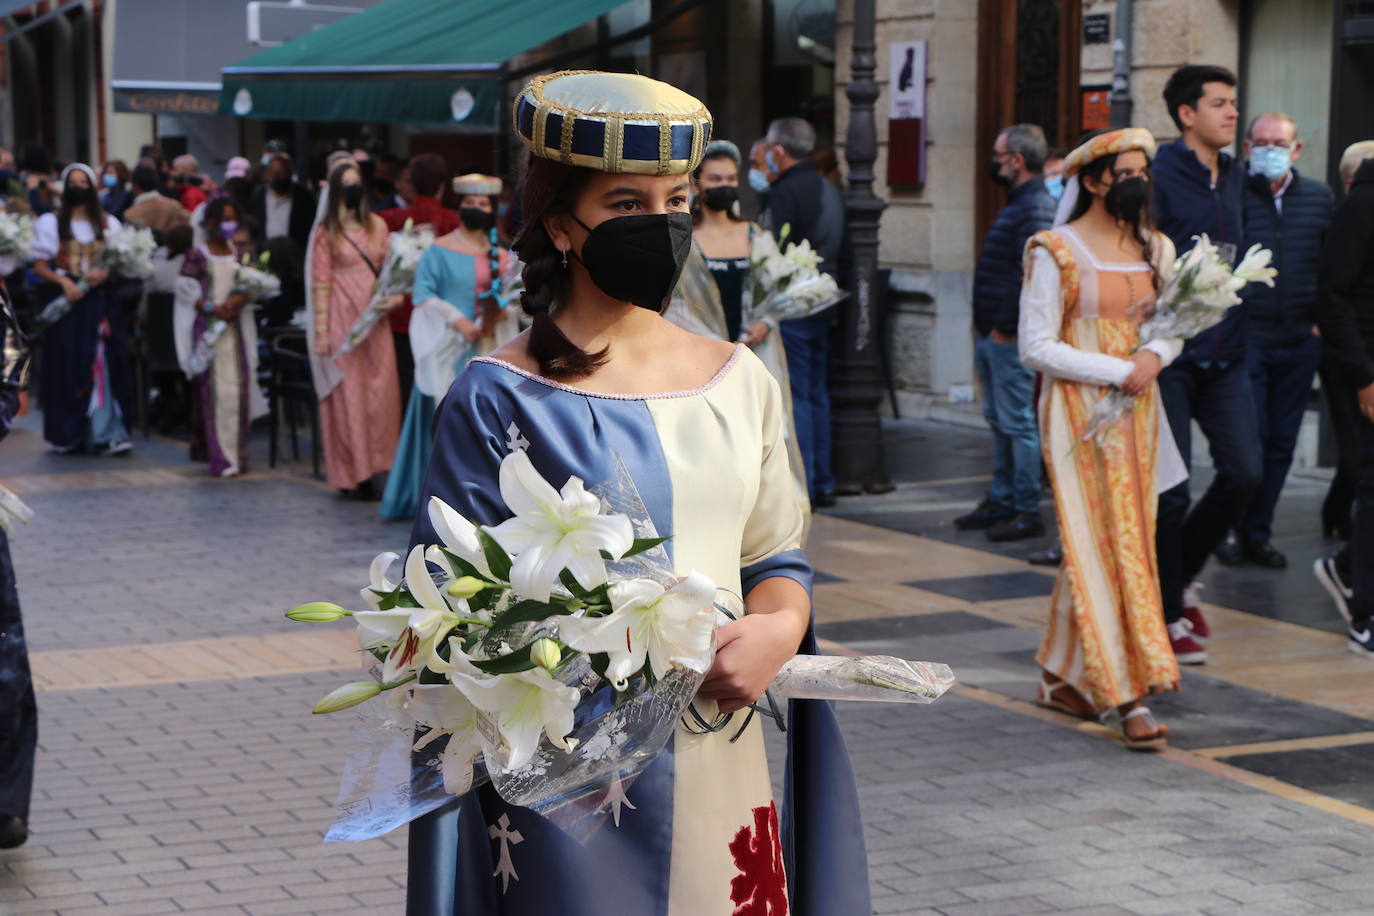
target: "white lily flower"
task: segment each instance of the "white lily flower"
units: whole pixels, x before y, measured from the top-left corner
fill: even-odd
[[[578,690],[560,683],[540,667],[530,670],[483,679],[458,676],[452,682],[475,706],[489,717],[499,731],[503,746],[488,754],[487,763],[509,771],[521,768],[531,760],[538,746],[541,733],[547,735],[551,743],[570,752],[577,742],[567,736],[574,729],[574,713],[580,696]]]
[[[715,623],[713,602],[716,592],[714,582],[693,570],[689,575],[666,590],[658,583],[648,579],[626,580],[613,584],[608,591],[613,610],[609,616],[595,618],[566,618],[559,621],[560,636],[568,646],[586,653],[606,652],[611,656],[606,675],[617,689],[624,689],[629,677],[641,669],[647,656],[655,677],[662,678],[675,663],[704,674],[710,664],[710,642]]]
[[[1272,250],[1262,248],[1257,242],[1246,253],[1240,264],[1234,272],[1236,277],[1245,282],[1259,282],[1274,287],[1274,279],[1277,275],[1277,270],[1270,266],[1272,257]]]
[[[570,477],[559,493],[537,472],[524,450],[517,450],[503,460],[498,476],[502,496],[514,517],[487,531],[514,559],[510,580],[517,593],[528,599],[546,602],[565,567],[585,589],[592,589],[608,581],[602,549],[618,559],[633,546],[633,528],[626,515],[602,515],[598,498],[586,490],[580,478]]]
[[[471,786],[473,775],[473,762],[483,749],[478,724],[479,712],[462,692],[451,684],[417,685],[413,692],[411,709],[416,721],[432,729],[415,743],[414,750],[420,750],[442,735],[450,735],[441,760],[445,791],[454,795],[464,794]]]
[[[398,554],[389,551],[378,554],[372,561],[369,572],[369,587],[360,591],[361,598],[375,609],[380,605],[381,597],[378,592],[387,593],[395,589],[397,584],[385,576],[391,565],[399,559]]]
[[[423,546],[417,544],[408,555],[405,567],[405,581],[412,597],[421,605],[417,608],[396,608],[384,611],[357,612],[354,616],[359,628],[360,645],[365,649],[391,646],[383,666],[383,683],[390,684],[420,667],[444,662],[435,652],[440,640],[458,623],[458,618],[431,578],[425,562]]]
[[[435,532],[448,550],[475,567],[484,577],[493,578],[478,537],[476,526],[455,510],[437,497],[431,497],[428,506],[428,515]],[[447,560],[437,548],[431,548],[429,559],[444,568],[450,570],[451,578],[457,578],[462,574],[457,570],[451,569]]]

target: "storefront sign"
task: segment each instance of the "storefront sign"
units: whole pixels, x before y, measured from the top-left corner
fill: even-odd
[[[1083,44],[1105,44],[1110,42],[1110,13],[1097,13],[1084,16],[1083,23]]]
[[[219,95],[217,91],[172,90],[168,89],[129,89],[115,88],[114,93],[114,107],[116,111],[158,115],[199,116],[218,116]]]
[[[927,42],[923,40],[893,43],[890,47],[890,69],[888,91],[890,101],[889,118],[894,120],[925,118],[926,72],[926,60]]]

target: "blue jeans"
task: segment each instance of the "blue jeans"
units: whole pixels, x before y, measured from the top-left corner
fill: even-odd
[[[1034,373],[1021,362],[1016,341],[1001,344],[989,337],[978,337],[975,343],[975,362],[982,390],[984,418],[994,433],[994,477],[987,494],[988,502],[1024,513],[1038,513],[1041,494],[1041,451],[1034,407]]]
[[[1322,356],[1322,341],[1315,334],[1293,347],[1273,348],[1252,347],[1247,351],[1246,362],[1254,400],[1262,464],[1261,483],[1246,512],[1238,534],[1244,542],[1252,545],[1267,542],[1271,537],[1274,512],[1291,464],[1303,418],[1311,394],[1313,380]]]
[[[1191,468],[1191,422],[1196,419],[1207,439],[1216,474],[1210,487],[1189,512],[1191,498],[1188,480],[1158,496],[1157,555],[1165,620],[1172,623],[1181,617],[1183,588],[1199,574],[1213,551],[1238,523],[1261,482],[1260,446],[1249,376],[1242,361],[1202,367],[1191,361],[1180,361],[1159,374],[1160,395],[1170,427],[1184,461]]]
[[[780,331],[784,345],[792,393],[794,421],[799,445],[806,471],[809,493],[813,501],[818,495],[834,491],[835,483],[831,468],[831,426],[827,371],[831,315],[822,315],[780,322]]]

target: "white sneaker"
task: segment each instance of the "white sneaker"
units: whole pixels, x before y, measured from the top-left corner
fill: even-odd
[[[1194,581],[1185,587],[1183,591],[1182,602],[1183,607],[1190,608],[1200,609],[1200,592],[1206,588],[1204,584]]]
[[[133,448],[132,442],[128,440],[119,440],[107,444],[102,451],[101,454],[105,456],[114,456],[124,454],[130,452]]]

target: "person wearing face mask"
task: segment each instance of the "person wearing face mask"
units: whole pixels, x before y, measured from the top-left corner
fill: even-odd
[[[190,382],[191,418],[190,459],[208,463],[211,474],[226,478],[248,471],[248,434],[250,422],[268,411],[256,378],[258,359],[254,304],[242,294],[233,292],[235,272],[246,236],[237,205],[228,197],[218,197],[206,204],[203,215],[204,241],[187,251],[175,288],[174,331],[178,361]],[[226,321],[229,329],[215,342],[209,367],[193,376],[188,363],[197,343],[216,319]]]
[[[430,227],[437,238],[453,232],[462,225],[458,213],[441,202],[439,198],[449,179],[449,168],[444,158],[436,154],[419,154],[412,159],[409,167],[411,185],[414,189],[414,200],[409,204],[380,211],[378,215],[384,220],[392,232],[401,231],[408,221],[416,227]],[[403,402],[409,403],[414,374],[414,364],[408,335],[412,305],[411,297],[407,295],[403,304],[388,314],[394,341]],[[378,167],[382,167],[382,160],[378,159]]]
[[[155,232],[164,235],[176,226],[189,224],[190,216],[177,202],[160,193],[158,189],[160,182],[158,174],[152,165],[140,163],[134,170],[131,179],[134,196],[129,207],[125,210],[125,221],[152,229]]]
[[[1004,129],[995,140],[989,168],[992,178],[1006,189],[1007,202],[990,227],[975,267],[972,297],[975,365],[980,383],[984,417],[993,432],[995,442],[993,479],[983,501],[972,511],[953,520],[959,530],[983,530],[991,541],[1007,541],[1044,536],[1045,530],[1040,513],[1041,455],[1033,405],[1034,373],[1023,364],[1017,353],[1017,329],[1024,246],[1034,233],[1051,227],[1056,206],[1040,175],[1047,149],[1042,129],[1033,124],[1019,124]]]
[[[790,379],[784,345],[775,320],[756,320],[749,315],[753,301],[750,261],[761,256],[768,237],[766,230],[737,216],[741,159],[738,148],[728,140],[713,140],[707,147],[701,165],[693,172],[696,205],[693,210],[693,244],[672,302],[664,316],[688,331],[747,344],[778,381],[785,406],[789,460],[797,483],[798,499],[809,527],[810,499],[804,460],[798,445],[793,418]]]
[[[1156,494],[1187,476],[1160,405],[1158,374],[1182,351],[1180,340],[1156,340],[1140,345],[1139,329],[1175,259],[1173,243],[1151,225],[1150,160],[1157,146],[1148,130],[1128,128],[1091,135],[1065,159],[1066,191],[1052,229],[1036,233],[1028,243],[1016,341],[1025,364],[1045,377],[1038,411],[1044,459],[1052,481],[1064,557],[1051,601],[1049,622],[1037,659],[1042,668],[1037,703],[1086,720],[1112,710],[1120,716],[1124,745],[1137,751],[1163,747],[1167,729],[1155,721],[1142,698],[1178,687],[1179,669],[1163,619],[1155,558]],[[1137,406],[1100,441],[1083,438],[1103,390],[1115,387],[1137,398]]]
[[[474,173],[453,178],[453,189],[459,203],[458,228],[439,237],[420,259],[411,295],[415,307],[410,316],[408,340],[415,368],[415,382],[409,394],[399,442],[380,508],[381,516],[394,519],[413,518],[420,505],[421,488],[431,452],[435,407],[470,360],[509,341],[519,330],[514,307],[509,309],[521,267],[495,226],[497,199],[504,187],[500,178]]]
[[[132,195],[127,188],[130,175],[127,165],[121,160],[111,160],[104,165],[101,177],[102,181],[99,198],[102,209],[117,219],[124,220],[125,212],[132,202]]]
[[[537,77],[515,99],[516,132],[532,153],[523,183],[524,228],[514,247],[524,263],[522,305],[534,324],[505,346],[468,364],[438,409],[434,449],[411,542],[437,544],[435,496],[474,524],[489,526],[509,516],[499,485],[502,460],[515,448],[556,488],[575,475],[594,491],[628,473],[680,576],[695,570],[742,596],[748,613],[717,628],[716,655],[693,704],[710,729],[678,723],[673,740],[626,789],[617,819],[578,844],[546,817],[503,801],[488,783],[411,823],[407,911],[412,916],[533,916],[550,912],[550,887],[578,888],[558,900],[562,916],[590,916],[609,912],[711,914],[740,911],[766,898],[770,912],[815,916],[870,912],[868,872],[853,776],[830,705],[793,701],[788,722],[791,797],[774,802],[763,745],[763,720],[740,711],[759,698],[785,659],[814,649],[809,599],[810,566],[798,544],[802,523],[784,445],[783,405],[775,381],[746,346],[688,333],[663,316],[691,244],[690,177],[709,139],[711,114],[687,93],[644,76],[573,71]],[[509,855],[514,874],[503,885],[486,825],[499,822],[521,836]],[[753,824],[755,857],[731,855]],[[560,118],[576,118],[569,145],[558,146]],[[779,805],[792,830],[777,830]]]
[[[1199,588],[1195,582],[1212,553],[1239,522],[1261,482],[1261,447],[1246,359],[1248,306],[1243,302],[1215,326],[1188,340],[1180,357],[1160,375],[1159,384],[1169,424],[1186,461],[1191,461],[1192,424],[1195,419],[1207,439],[1216,472],[1208,491],[1193,505],[1188,480],[1160,495],[1157,551],[1165,617],[1180,662],[1204,664],[1210,628],[1201,610]],[[1228,69],[1207,65],[1190,65],[1173,72],[1164,89],[1163,100],[1182,138],[1160,146],[1153,166],[1152,207],[1157,227],[1172,240],[1181,255],[1191,248],[1200,234],[1238,254],[1243,237],[1244,166],[1225,150],[1234,142],[1238,120],[1236,78]]]
[[[1245,352],[1262,450],[1262,479],[1235,533],[1214,552],[1218,559],[1230,565],[1252,564],[1271,569],[1285,569],[1288,560],[1270,541],[1274,512],[1288,473],[1322,353],[1322,342],[1315,325],[1318,264],[1334,205],[1333,195],[1323,182],[1300,175],[1293,167],[1303,149],[1294,120],[1279,111],[1254,117],[1244,140],[1250,173],[1244,196],[1245,249],[1256,243],[1273,252],[1273,262],[1278,271],[1274,287],[1251,283],[1242,293],[1246,303],[1249,344]]]
[[[1042,171],[1042,177],[1047,191],[1057,202],[1062,198],[1065,185],[1064,173],[1066,152],[1063,148],[1051,148],[1048,153]]]
[[[294,180],[292,159],[285,152],[277,152],[267,165],[265,174],[266,184],[254,190],[252,201],[252,216],[258,231],[255,241],[260,246],[269,239],[288,236],[304,251],[308,249],[316,211],[316,198],[305,185]]]
[[[40,384],[45,439],[58,454],[85,452],[106,455],[125,454],[133,448],[123,419],[131,414],[133,403],[124,309],[110,282],[110,273],[98,264],[106,234],[119,228],[119,221],[100,210],[95,172],[87,165],[75,162],[60,173],[64,188],[59,212],[43,214],[35,221],[31,268],[41,284],[37,297],[43,307],[61,294],[73,305],[68,312],[43,330]]]
[[[313,330],[310,344],[318,356],[330,358],[338,376],[337,383],[321,398],[319,408],[328,484],[358,499],[376,499],[372,477],[390,468],[399,432],[401,408],[394,344],[387,325],[379,322],[368,336],[346,353],[339,352],[350,331],[370,301],[388,251],[387,225],[368,209],[361,171],[353,160],[343,160],[330,173],[325,214],[310,248]],[[385,303],[388,308],[398,307],[404,298],[396,294]]]

